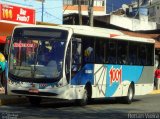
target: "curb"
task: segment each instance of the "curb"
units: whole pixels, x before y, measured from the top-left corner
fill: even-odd
[[[154,90],[149,94],[160,94],[160,90]]]
[[[13,96],[9,96],[2,94],[0,94],[0,106],[3,105],[13,104],[17,104],[26,103],[28,101],[27,98],[23,97]]]

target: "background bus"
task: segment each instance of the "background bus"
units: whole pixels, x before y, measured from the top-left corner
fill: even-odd
[[[36,105],[40,103],[42,97],[65,99],[71,100],[76,99],[80,105],[84,105],[93,98],[118,97],[123,98],[125,103],[131,103],[133,99],[134,95],[143,95],[153,91],[154,53],[154,41],[155,40],[125,35],[119,31],[115,30],[100,28],[85,26],[66,26],[62,25],[60,26],[19,26],[14,29],[9,49],[7,85],[7,93],[11,95],[26,95],[30,99],[31,104]]]

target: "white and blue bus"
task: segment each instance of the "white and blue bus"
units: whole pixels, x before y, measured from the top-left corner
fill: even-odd
[[[131,103],[135,95],[143,95],[153,91],[154,69],[154,47],[155,41],[152,39],[128,36],[117,30],[85,26],[68,25],[50,26],[17,26],[13,31],[9,47],[8,62],[7,84],[6,91],[8,95],[23,95],[28,97],[31,104],[35,105],[40,104],[42,97],[75,100],[81,105],[85,105],[90,100],[96,98],[117,97],[121,97],[127,103]]]

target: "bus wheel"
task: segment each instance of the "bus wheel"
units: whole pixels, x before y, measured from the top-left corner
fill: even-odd
[[[88,93],[87,88],[84,88],[84,90],[83,99],[80,99],[76,100],[76,102],[79,106],[83,106],[87,105],[88,99]]]
[[[31,106],[39,106],[41,102],[41,98],[39,97],[34,97],[30,96],[32,97],[28,97],[29,99],[29,103],[30,101]]]
[[[131,104],[134,96],[134,86],[131,84],[129,87],[127,96],[123,99],[126,99],[124,100],[126,104]]]

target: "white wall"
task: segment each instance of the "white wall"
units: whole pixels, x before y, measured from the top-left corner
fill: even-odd
[[[159,0],[150,0],[152,4],[153,3],[159,2]]]
[[[98,16],[106,15],[105,11],[95,11],[94,10],[93,15]],[[65,14],[78,13],[78,11],[76,10],[65,10],[65,11],[64,15]],[[87,15],[88,17],[88,11],[82,11],[81,14],[83,15]]]
[[[98,7],[102,6],[103,1],[104,3],[104,11],[93,11],[93,15],[98,16],[106,15],[106,0],[94,0],[94,6],[98,6],[96,7],[100,6]],[[69,14],[74,13],[78,13],[78,9],[76,10],[71,10],[65,9],[63,12],[63,14]],[[87,11],[83,11],[82,9],[81,14],[84,15],[88,15],[88,9]],[[78,5],[77,4],[77,6],[78,6]],[[88,8],[88,5],[87,6]]]
[[[157,28],[156,23],[154,22],[148,22],[148,17],[144,16],[141,16],[140,20],[136,19],[134,19],[122,16],[112,15],[111,14],[110,23],[111,24],[124,28],[135,31],[138,30],[153,30]]]

